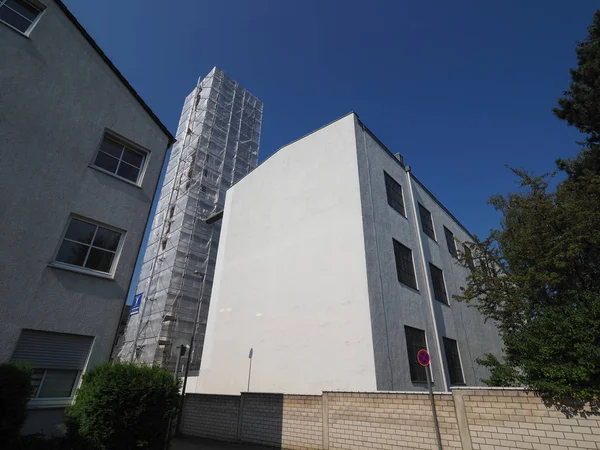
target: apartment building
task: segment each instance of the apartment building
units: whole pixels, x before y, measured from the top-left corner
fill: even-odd
[[[0,4],[0,155],[0,213],[2,259],[0,267],[0,361],[29,362],[33,368],[33,391],[24,433],[42,432],[53,433],[62,422],[64,407],[70,404],[83,372],[97,364],[108,361],[167,150],[175,139],[60,0],[2,0]]]
[[[416,361],[419,349],[429,350],[435,391],[447,391],[454,385],[478,386],[488,373],[474,361],[486,353],[501,354],[501,342],[495,325],[482,317],[477,310],[454,300],[469,271],[458,262],[460,245],[472,239],[468,231],[415,176],[399,154],[391,153],[353,112],[282,148],[227,192],[203,357],[199,377],[190,381],[188,391],[231,395],[243,391],[315,394],[325,390],[370,391],[419,391],[427,389],[425,369]]]

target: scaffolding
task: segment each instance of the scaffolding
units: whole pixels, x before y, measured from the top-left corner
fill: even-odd
[[[216,67],[204,79],[200,79],[195,89],[186,97],[177,133],[177,141],[172,150],[146,248],[136,292],[143,293],[140,313],[131,316],[126,328],[122,346],[118,351],[117,359],[158,366],[174,370],[178,351],[175,347],[178,342],[190,341],[196,327],[193,347],[184,360],[191,371],[199,370],[215,266],[220,230],[220,222],[209,225],[204,222],[209,215],[223,208],[226,190],[257,166],[263,110],[263,103]]]

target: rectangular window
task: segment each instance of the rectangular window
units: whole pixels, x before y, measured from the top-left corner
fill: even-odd
[[[442,270],[430,263],[429,264],[430,272],[432,280],[434,295],[435,300],[448,305],[448,300]]]
[[[431,215],[430,211],[425,208],[421,203],[418,203],[419,211],[420,216],[421,220],[422,229],[424,233],[434,240],[435,240],[435,233]]]
[[[0,0],[0,20],[25,34],[27,32],[37,17],[42,11],[31,4],[22,0]]]
[[[458,350],[457,341],[449,338],[443,337],[444,349],[445,349],[446,361],[448,368],[450,379],[450,384],[455,385],[464,384],[464,380],[462,370],[459,353]]]
[[[123,233],[94,223],[83,219],[72,217],[70,221],[55,259],[56,262],[70,266],[75,266],[90,271],[111,274],[113,271],[118,251],[119,251]]]
[[[401,244],[397,241],[393,239],[393,244],[398,280],[402,283],[416,290],[417,286],[412,255],[412,251],[407,247]]]
[[[32,386],[31,398],[40,400],[57,399],[67,399],[72,397],[78,380],[85,366],[94,337],[80,335],[57,333],[24,329],[21,334],[11,360],[17,362],[29,363],[33,370],[31,382]]]
[[[444,231],[448,249],[449,252],[453,257],[458,258],[457,250],[456,248],[456,244],[453,233],[448,229],[444,226]]]
[[[405,216],[405,210],[403,200],[402,190],[401,185],[394,180],[391,176],[384,172],[385,181],[388,204],[398,212],[404,216]]]
[[[411,381],[419,383],[427,381],[425,367],[420,365],[417,359],[417,357],[419,350],[423,349],[427,350],[425,335],[423,330],[418,329],[407,326],[405,326],[405,332]]]
[[[139,185],[140,180],[147,157],[147,153],[142,151],[132,149],[109,136],[105,136],[97,153],[93,166],[101,169],[118,177]]]

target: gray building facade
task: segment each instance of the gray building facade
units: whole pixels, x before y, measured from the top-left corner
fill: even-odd
[[[13,360],[31,363],[34,370],[34,393],[29,403],[30,413],[24,432],[56,432],[65,406],[69,404],[83,372],[97,364],[108,361],[167,150],[174,138],[63,4],[59,0],[36,1],[14,0],[0,3],[0,171],[0,211],[2,260],[0,267],[0,362]]]
[[[181,368],[188,367],[197,373],[200,365],[220,232],[220,223],[207,224],[206,219],[216,211],[222,210],[227,189],[257,166],[263,110],[263,103],[231,78],[222,70],[215,67],[203,78],[186,98],[176,135],[177,141],[172,150],[147,245],[136,291],[142,300],[131,316],[117,355],[118,360],[161,366],[174,371],[180,344],[193,346],[183,358]]]

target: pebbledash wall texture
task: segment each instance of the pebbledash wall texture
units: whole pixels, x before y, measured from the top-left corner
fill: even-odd
[[[227,441],[239,441],[295,449],[437,449],[433,420],[428,395],[424,393],[396,393],[325,392],[321,395],[291,395],[263,393],[244,393],[237,395],[186,394],[181,433],[190,436],[198,436]],[[589,413],[588,417],[567,417],[553,407],[547,407],[538,396],[519,389],[483,389],[461,388],[445,394],[434,394],[443,449],[488,450],[525,449],[552,450],[600,449],[600,416]]]

